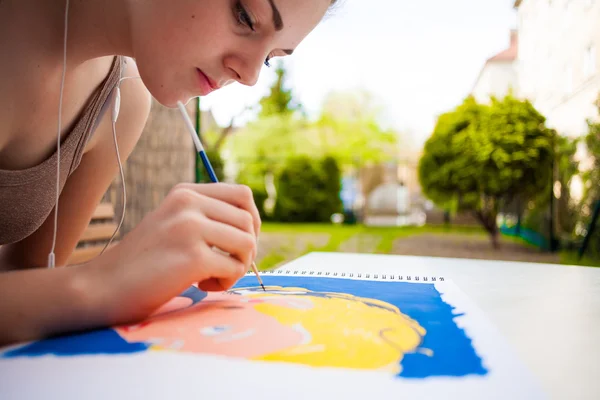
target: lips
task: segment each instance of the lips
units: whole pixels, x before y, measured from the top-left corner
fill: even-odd
[[[201,93],[201,95],[206,95],[218,89],[220,89],[219,88],[218,84],[214,81],[207,75],[201,70],[197,67],[198,78],[199,76],[199,82]]]

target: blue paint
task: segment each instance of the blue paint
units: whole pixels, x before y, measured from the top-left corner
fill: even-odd
[[[20,348],[1,354],[0,358],[33,357],[52,355],[58,356],[125,354],[131,354],[146,351],[150,346],[144,343],[128,343],[115,331],[111,329],[105,329],[77,334],[52,338],[32,343]]]
[[[331,278],[263,276],[263,283],[267,286],[300,287],[317,292],[332,292],[345,293],[357,296],[381,300],[397,307],[406,315],[417,321],[427,332],[420,347],[434,351],[432,356],[416,353],[406,354],[401,362],[402,370],[399,376],[407,378],[424,378],[436,376],[460,377],[470,375],[486,375],[488,371],[483,367],[481,358],[476,354],[471,341],[463,330],[457,326],[453,319],[459,315],[453,313],[452,307],[443,301],[440,294],[432,284],[416,284],[405,282],[360,281],[356,280]],[[251,277],[244,277],[235,287],[250,287],[256,285]]]
[[[188,298],[193,301],[192,302],[192,303],[188,308],[200,302],[206,298],[207,297],[207,293],[201,290],[194,286],[191,286],[182,293],[179,297],[183,297]]]

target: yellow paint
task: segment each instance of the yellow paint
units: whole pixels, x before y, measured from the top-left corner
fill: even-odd
[[[311,335],[309,342],[256,358],[257,360],[299,363],[316,367],[338,367],[373,370],[383,370],[395,373],[400,373],[400,363],[405,353],[416,351],[426,332],[416,321],[401,313],[399,309],[391,304],[372,299],[337,293],[313,293],[303,288],[270,288],[269,293],[251,292],[243,295],[253,298],[263,298],[271,296],[285,297],[286,302],[292,302],[297,299],[299,303],[311,302],[311,306],[292,308],[273,302],[260,303],[255,306],[256,310],[274,318],[283,325],[296,328]]]

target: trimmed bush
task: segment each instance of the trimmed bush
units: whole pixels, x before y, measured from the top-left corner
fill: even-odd
[[[276,178],[277,196],[273,216],[276,221],[292,223],[309,222],[329,222],[332,214],[344,211],[340,196],[341,182],[341,171],[335,159],[328,157],[315,160],[305,156],[297,156],[289,159]]]

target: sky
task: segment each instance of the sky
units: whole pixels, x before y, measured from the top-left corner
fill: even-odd
[[[318,115],[325,96],[332,91],[361,89],[372,93],[382,108],[382,125],[397,130],[407,141],[418,149],[430,135],[438,115],[455,107],[469,94],[482,67],[487,59],[508,47],[510,30],[516,28],[516,13],[513,8],[514,0],[342,0],[341,6],[310,33],[292,56],[284,58],[289,72],[288,85],[310,115]],[[247,107],[255,104],[266,94],[274,78],[273,68],[265,67],[257,84],[253,87],[234,84],[201,99],[201,109],[212,111],[219,125],[229,124],[232,117],[237,116]],[[240,125],[254,116],[247,112],[237,119]]]

